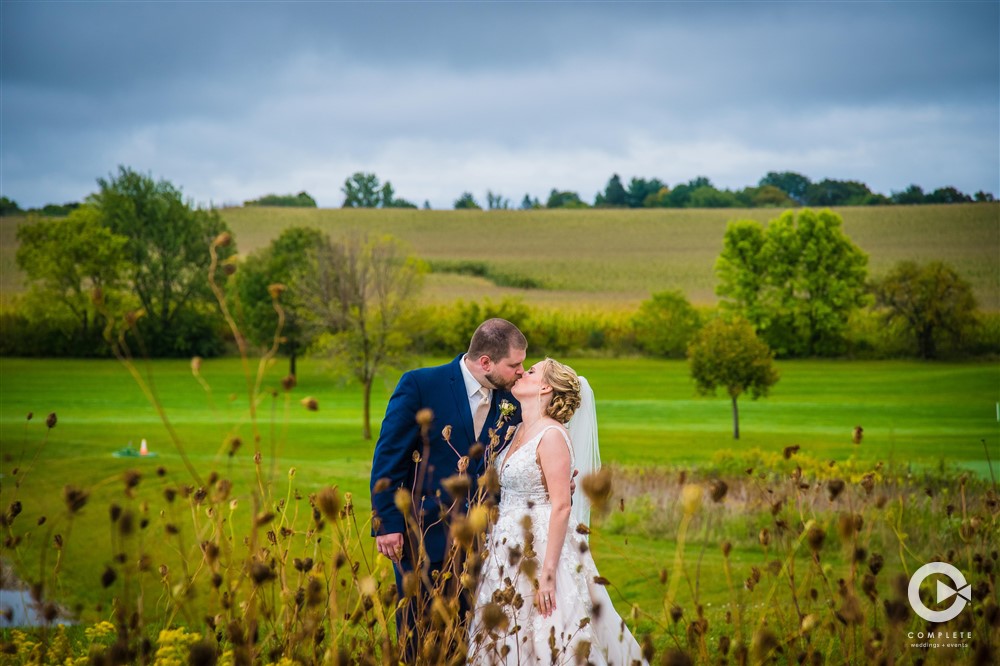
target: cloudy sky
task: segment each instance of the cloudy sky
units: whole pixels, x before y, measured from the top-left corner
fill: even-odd
[[[551,189],[574,190],[589,202],[613,174],[660,178],[672,186],[704,174],[718,187],[743,188],[772,170],[793,170],[813,178],[856,179],[885,194],[915,182],[928,190],[945,185],[1000,194],[1000,2],[647,2],[625,3],[509,2],[2,2],[0,21],[0,170],[1,192],[26,207],[81,199],[96,189],[95,181],[124,165],[171,181],[197,203],[232,204],[268,193],[310,192],[324,208],[341,205],[343,180],[355,171],[374,172],[407,199],[445,209],[465,190],[483,201],[488,188],[518,203],[527,192],[544,200]]]

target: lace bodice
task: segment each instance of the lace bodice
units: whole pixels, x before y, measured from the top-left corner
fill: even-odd
[[[529,502],[536,504],[549,504],[549,499],[543,478],[542,471],[537,459],[537,448],[544,434],[552,429],[556,429],[564,438],[570,451],[572,469],[573,454],[568,437],[564,431],[558,426],[551,425],[544,428],[521,447],[507,455],[507,451],[501,452],[502,466],[499,473],[501,492],[501,504],[508,503],[525,504]]]

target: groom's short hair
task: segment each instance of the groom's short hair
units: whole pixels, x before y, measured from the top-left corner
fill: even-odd
[[[492,318],[479,325],[472,337],[467,354],[470,359],[476,359],[484,355],[488,357],[494,362],[498,362],[507,357],[512,349],[527,350],[527,340],[521,331],[512,323],[502,318]]]

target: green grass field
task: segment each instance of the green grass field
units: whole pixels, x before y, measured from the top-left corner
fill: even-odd
[[[995,365],[797,361],[778,364],[783,377],[768,399],[742,401],[742,440],[733,442],[728,400],[696,396],[684,363],[631,359],[568,359],[576,369],[590,378],[598,397],[604,463],[633,468],[682,467],[695,472],[709,470],[718,451],[759,449],[773,453],[793,444],[817,459],[883,461],[899,469],[937,466],[943,461],[989,477],[984,441],[996,466],[1000,457],[1000,433],[996,417],[1000,372]],[[126,469],[139,469],[145,477],[139,493],[157,510],[164,486],[192,483],[158,416],[121,365],[113,361],[34,360],[1,359],[0,368],[0,440],[4,507],[10,500],[14,479],[28,476],[19,492],[26,520],[62,515],[61,489],[69,483],[92,490],[92,501],[74,527],[76,541],[66,555],[62,596],[91,616],[101,593],[97,578],[110,557],[106,505],[122,499],[121,476]],[[258,414],[265,473],[279,498],[288,491],[288,468],[297,468],[292,486],[306,495],[329,483],[354,493],[359,515],[368,516],[368,480],[373,443],[360,438],[360,390],[333,381],[320,361],[301,362],[299,386],[286,396],[278,384],[287,369],[282,361],[270,369],[263,387],[278,389],[278,398],[263,397]],[[148,365],[158,397],[200,475],[215,470],[245,489],[254,485],[253,442],[246,388],[238,359],[204,361],[201,373],[212,389],[207,394],[184,361],[154,361]],[[627,600],[653,612],[662,600],[662,588],[649,584],[673,550],[673,541],[627,533],[595,536],[594,549],[606,575],[619,585]],[[112,454],[130,442],[137,448],[144,437],[157,457],[148,459],[115,458]],[[377,384],[372,412],[380,417],[397,374]],[[45,538],[40,527],[23,548],[27,562]],[[707,598],[721,601],[726,591],[717,577],[706,588]],[[850,443],[851,428],[863,424],[866,436],[860,447]],[[308,411],[298,402],[307,395],[318,399],[319,411]],[[58,424],[47,436],[44,420],[49,411],[58,414]],[[245,443],[231,459],[226,452],[234,435]],[[720,565],[717,549],[706,559],[706,572]],[[153,473],[161,465],[169,472],[162,480]]]
[[[728,221],[751,218],[764,222],[779,215],[778,209],[457,211],[259,208],[225,208],[221,213],[233,231],[241,254],[267,246],[283,229],[293,226],[312,226],[336,235],[352,229],[395,235],[409,243],[416,254],[428,260],[470,260],[490,262],[500,271],[532,278],[544,284],[546,289],[525,290],[497,287],[487,280],[458,275],[438,274],[430,276],[425,298],[437,302],[517,295],[532,304],[563,307],[633,308],[655,291],[680,288],[695,305],[716,303],[714,266]],[[879,276],[901,259],[947,261],[972,283],[982,309],[1000,310],[1000,204],[837,208],[847,234],[870,256],[870,274]],[[24,218],[0,218],[0,290],[6,298],[24,288],[14,260],[16,227]]]

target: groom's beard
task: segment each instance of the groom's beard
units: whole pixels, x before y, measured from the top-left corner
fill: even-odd
[[[505,380],[496,373],[486,373],[485,377],[492,385],[494,389],[509,391],[515,384],[518,378],[516,377],[510,380]]]

